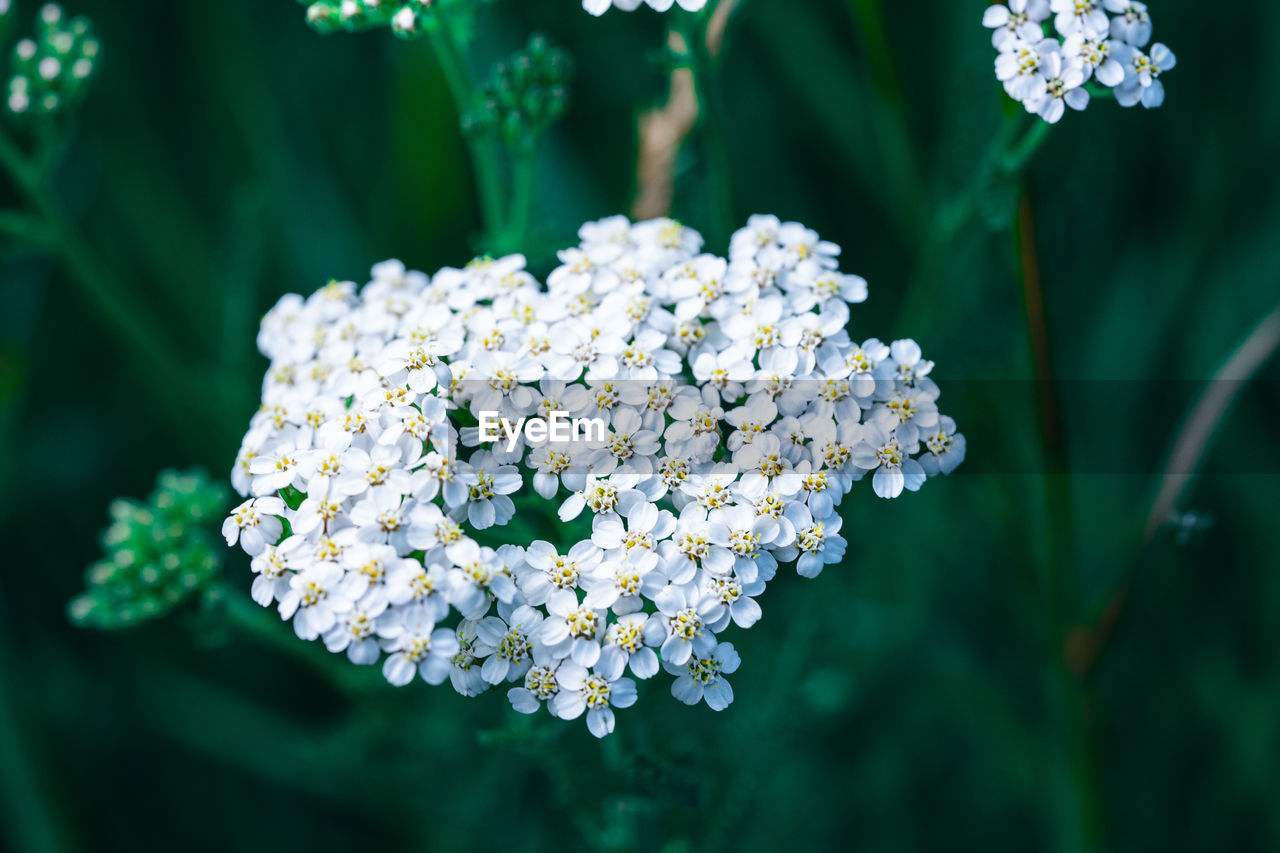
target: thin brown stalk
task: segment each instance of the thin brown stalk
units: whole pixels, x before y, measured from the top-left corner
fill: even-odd
[[[1143,538],[1144,547],[1152,542],[1156,534],[1173,516],[1202,463],[1212,439],[1225,421],[1233,404],[1248,383],[1280,348],[1280,305],[1264,317],[1233,351],[1208,383],[1177,435],[1146,521]],[[1080,677],[1087,675],[1100,656],[1122,612],[1129,593],[1128,582],[1121,584],[1108,599],[1095,625],[1077,627],[1068,635],[1065,653],[1069,666]]]
[[[646,112],[640,119],[637,183],[637,196],[632,209],[633,219],[644,220],[670,215],[674,195],[676,159],[681,146],[697,124],[700,111],[693,74],[689,68],[679,68],[671,71],[670,94],[664,106]],[[688,47],[682,35],[672,30],[668,45],[677,54],[687,52]]]
[[[672,70],[669,96],[665,104],[642,115],[639,125],[639,148],[637,170],[637,195],[632,210],[633,219],[647,219],[666,216],[671,212],[674,195],[676,160],[681,147],[697,125],[702,112],[693,71],[687,67]],[[739,0],[723,0],[714,8],[705,30],[706,50],[713,59],[721,53],[728,21]],[[673,29],[669,34],[668,47],[676,56],[688,55],[692,47],[681,33]]]

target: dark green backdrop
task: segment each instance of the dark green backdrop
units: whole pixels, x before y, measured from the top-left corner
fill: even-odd
[[[471,258],[479,221],[456,117],[429,47],[379,33],[317,37],[292,0],[67,0],[68,11],[92,16],[104,53],[58,188],[97,254],[200,368],[184,385],[233,400],[217,423],[199,414],[161,368],[124,350],[60,266],[10,241],[0,245],[0,838],[7,849],[528,849],[1179,850],[1280,849],[1280,577],[1274,537],[1280,490],[1275,363],[1229,415],[1180,507],[1213,516],[1213,526],[1183,545],[1167,530],[1144,546],[1142,532],[1163,460],[1193,396],[1280,296],[1280,71],[1274,55],[1280,5],[1250,0],[1229,7],[1150,0],[1157,33],[1180,57],[1160,112],[1099,103],[1056,127],[1021,183],[995,186],[976,220],[920,270],[937,209],[969,181],[1004,119],[980,0],[749,0],[731,25],[722,76],[738,220],[759,211],[802,220],[845,247],[845,267],[870,279],[872,299],[854,313],[855,336],[915,336],[938,363],[944,405],[967,433],[971,459],[959,474],[890,504],[861,487],[845,501],[849,559],[812,582],[783,577],[765,597],[763,622],[732,638],[745,652],[726,713],[680,706],[656,683],[603,744],[577,724],[515,718],[499,694],[472,701],[419,683],[399,691],[372,677],[357,693],[338,693],[320,673],[261,643],[168,621],[120,635],[77,631],[64,618],[115,495],[145,495],[158,468],[196,464],[228,472],[265,365],[253,348],[256,319],[279,295],[361,275],[389,255],[428,271]],[[590,18],[575,0],[503,0],[481,18],[480,59],[498,57],[541,28],[576,57],[575,107],[542,153],[537,214],[546,234],[529,249],[539,264],[586,219],[628,210],[634,186],[635,116],[664,97],[664,75],[652,62],[666,22],[650,12]],[[1060,387],[1064,448],[1043,447],[1016,237],[1034,239],[1045,297],[1049,352]],[[1114,628],[1083,680],[1065,672],[1044,590],[1063,575],[1070,622],[1091,625],[1116,588],[1128,583]],[[681,156],[676,212],[696,228],[707,211],[698,145]],[[247,591],[247,563],[231,555],[228,576]],[[1019,197],[1032,230],[1008,229]],[[1071,477],[1043,477],[1055,459]]]

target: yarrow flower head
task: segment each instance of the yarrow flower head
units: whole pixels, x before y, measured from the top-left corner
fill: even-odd
[[[998,53],[995,63],[996,74],[1009,96],[1023,103],[1025,108],[1051,124],[1060,121],[1067,107],[1084,111],[1094,94],[1113,94],[1121,106],[1159,107],[1165,99],[1161,74],[1173,68],[1177,57],[1160,42],[1146,50],[1154,31],[1146,4],[1137,0],[1012,0],[986,7],[982,24],[993,31],[992,42]]]
[[[226,506],[227,490],[199,470],[183,473],[165,471],[158,476],[155,490],[145,503],[120,498],[110,505],[111,525],[101,536],[106,555],[86,572],[87,590],[69,603],[71,621],[81,626],[105,629],[125,628],[164,615],[208,590],[221,569],[224,553],[217,539],[216,525]]]
[[[868,477],[874,494],[892,499],[959,465],[965,446],[953,420],[940,413],[933,367],[913,341],[852,340],[847,330],[852,305],[867,299],[867,282],[839,269],[840,248],[801,225],[758,215],[733,237],[727,257],[704,253],[700,234],[670,219],[633,223],[620,216],[586,224],[543,285],[526,268],[523,256],[486,257],[427,276],[392,260],[374,267],[370,283],[332,282],[310,296],[287,295],[263,318],[258,347],[272,361],[231,477],[244,500],[224,522],[223,535],[252,556],[254,600],[292,622],[296,633],[362,665],[378,665],[392,684],[448,682],[466,697],[502,687],[516,711],[585,719],[591,733],[604,737],[637,697],[636,683],[666,674],[676,700],[722,710],[734,697],[727,680],[741,661],[723,632],[753,627],[763,616],[759,599],[784,568],[813,578],[846,555],[839,508],[856,483]],[[559,518],[543,514],[542,539],[519,540],[548,501]]]
[[[583,8],[593,15],[601,16],[612,7],[616,7],[624,11],[634,11],[642,5],[642,0],[587,0],[583,0]],[[675,5],[686,11],[693,12],[699,11],[705,7],[707,0],[643,0],[647,5],[659,12],[665,12],[669,10]]]
[[[35,36],[19,40],[14,48],[6,105],[13,114],[20,115],[57,113],[82,99],[99,57],[100,45],[93,36],[90,21],[82,15],[68,19],[59,4],[50,3],[43,6],[38,13]],[[7,0],[0,0],[0,15],[7,11]]]

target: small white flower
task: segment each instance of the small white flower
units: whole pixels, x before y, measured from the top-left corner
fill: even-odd
[[[928,451],[920,456],[918,461],[929,476],[952,473],[964,460],[966,445],[964,436],[956,433],[956,422],[948,416],[942,416],[934,428],[920,436]]]
[[[1023,102],[1043,94],[1045,83],[1041,65],[1044,55],[1056,51],[1060,43],[1054,39],[1043,39],[1038,41],[1018,40],[1008,44],[995,61],[996,76],[1003,84],[1008,96]]]
[[[514,688],[508,691],[508,698],[515,710],[521,713],[530,714],[536,712],[544,701],[550,700],[558,694],[560,689],[555,670],[547,666],[533,666],[525,674],[523,686]]]
[[[580,601],[573,590],[558,590],[548,597],[546,604],[548,615],[538,635],[539,641],[547,645],[557,657],[571,656],[574,662],[584,667],[593,667],[600,657],[600,642],[604,634],[605,612]]]
[[[600,548],[589,541],[581,542],[574,545],[567,554],[560,554],[551,543],[539,540],[532,543],[527,549],[524,569],[518,574],[518,581],[521,591],[530,603],[536,605],[543,605],[552,593],[558,590],[572,590],[581,588],[584,575],[590,573],[600,562],[603,556]]]
[[[1077,33],[1083,33],[1086,37],[1097,38],[1107,35],[1110,28],[1110,21],[1102,6],[1101,0],[1051,0],[1050,7],[1055,16],[1054,25],[1058,32],[1065,37]]]
[[[1137,47],[1145,47],[1149,42],[1154,32],[1146,4],[1137,0],[1104,0],[1105,8],[1113,14],[1110,24],[1110,33],[1111,37]]]
[[[269,545],[251,560],[251,568],[257,575],[251,589],[251,596],[260,606],[268,607],[288,591],[290,577],[310,566],[313,560],[310,554],[309,544],[303,537],[291,536],[278,545]]]
[[[1118,45],[1115,50],[1116,58],[1125,69],[1125,79],[1116,89],[1117,102],[1124,107],[1131,107],[1140,103],[1147,109],[1159,108],[1164,103],[1165,93],[1161,75],[1176,66],[1176,56],[1163,43],[1155,43],[1148,54],[1137,48],[1126,45]]]
[[[575,719],[586,712],[588,729],[596,738],[602,738],[613,731],[615,724],[614,708],[628,708],[636,701],[637,695],[634,681],[626,677],[610,680],[601,675],[589,673],[586,668],[567,660],[557,671],[556,677],[560,690],[548,701],[548,706],[555,715],[566,720]]]
[[[702,654],[715,646],[715,636],[705,625],[719,616],[723,605],[711,597],[700,594],[695,587],[674,585],[667,586],[654,600],[664,619],[667,636],[661,647],[662,659],[677,664],[683,664],[695,653]]]
[[[1064,57],[1081,59],[1086,80],[1092,77],[1108,87],[1115,87],[1123,81],[1125,74],[1123,66],[1114,57],[1112,43],[1106,39],[1098,40],[1088,39],[1079,33],[1068,37],[1064,44],[1063,51]]]
[[[283,500],[273,497],[260,497],[245,501],[234,509],[229,518],[224,521],[221,531],[229,546],[235,546],[238,540],[243,549],[252,556],[260,555],[267,547],[279,541],[283,528],[280,517],[284,516],[287,508]]]
[[[380,656],[380,648],[376,634],[377,620],[387,608],[386,594],[380,589],[371,589],[346,614],[339,618],[332,628],[323,635],[325,646],[331,652],[336,653],[345,651],[349,660],[358,665],[371,665],[376,663]]]
[[[741,660],[732,643],[722,642],[705,654],[689,660],[682,666],[669,661],[663,663],[668,672],[678,676],[672,686],[671,693],[677,700],[689,705],[695,705],[704,700],[712,710],[722,711],[732,703],[734,696],[731,686],[724,676],[736,672],[740,665]]]
[[[279,611],[282,618],[293,620],[295,631],[301,639],[311,640],[332,629],[339,617],[351,612],[355,602],[366,590],[367,582],[362,576],[346,574],[337,564],[320,562],[291,577],[289,590],[280,598]]]
[[[795,534],[790,545],[780,550],[780,554],[789,559],[796,559],[797,572],[801,577],[816,578],[826,566],[843,560],[847,545],[846,540],[838,534],[842,524],[840,516],[833,514],[823,518],[815,518],[805,506],[793,505],[786,512],[786,519]]]
[[[544,618],[542,613],[527,605],[517,608],[506,621],[498,617],[486,617],[477,624],[477,641],[474,647],[474,655],[485,658],[481,673],[483,679],[489,684],[499,684],[505,680],[515,680],[522,677],[534,663],[536,640]]]
[[[897,498],[903,490],[916,491],[924,484],[926,476],[918,461],[912,458],[894,433],[877,424],[867,424],[861,443],[854,450],[853,458],[854,464],[867,471],[874,471],[873,487],[877,495],[883,498]]]
[[[471,461],[477,483],[470,488],[464,514],[470,524],[477,529],[484,529],[496,525],[505,525],[515,513],[514,505],[509,495],[517,491],[522,483],[520,475],[514,466],[496,464],[497,461],[491,453],[481,451]],[[457,516],[461,517],[463,510],[460,506]]]
[[[379,621],[377,632],[382,639],[382,647],[390,653],[383,666],[383,675],[392,685],[403,686],[409,683],[418,675],[429,684],[439,684],[451,676],[452,658],[459,650],[458,638],[451,629],[435,628],[434,623],[419,610],[387,612]]]
[[[1043,37],[1042,23],[1050,16],[1050,6],[1047,0],[1009,0],[1008,5],[996,4],[988,6],[984,12],[983,26],[993,29],[992,44],[998,50],[1005,50],[1013,41],[1020,39],[1028,41],[1037,40]]]

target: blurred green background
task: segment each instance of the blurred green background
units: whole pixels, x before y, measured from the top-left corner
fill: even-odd
[[[258,398],[257,317],[283,293],[364,276],[371,263],[393,255],[424,271],[463,263],[478,251],[479,218],[456,114],[429,46],[378,33],[317,37],[291,0],[67,0],[68,12],[92,17],[104,54],[58,182],[58,195],[105,268],[188,361],[178,373],[126,349],[60,264],[6,237],[0,244],[0,841],[8,849],[585,849],[1134,850],[1280,850],[1280,563],[1273,538],[1280,494],[1275,360],[1226,421],[1178,509],[1212,516],[1213,525],[1182,543],[1168,529],[1143,542],[1160,468],[1192,397],[1280,296],[1280,69],[1273,57],[1280,5],[1248,0],[1219,15],[1198,4],[1150,1],[1157,36],[1179,54],[1161,111],[1123,110],[1108,101],[1063,119],[1020,179],[985,183],[980,216],[939,242],[938,213],[972,178],[1007,118],[979,1],[747,0],[732,19],[719,72],[737,222],[758,211],[801,220],[845,247],[844,267],[870,279],[872,299],[854,312],[854,336],[915,336],[938,365],[944,405],[968,436],[970,460],[959,473],[895,502],[877,501],[864,483],[844,504],[850,558],[814,582],[783,575],[765,597],[762,624],[727,636],[744,652],[729,711],[682,707],[655,681],[602,744],[580,725],[511,714],[500,693],[466,701],[447,688],[390,688],[372,672],[339,690],[324,667],[193,616],[114,634],[72,629],[64,610],[93,558],[111,497],[146,495],[159,468],[199,464],[222,477]],[[539,270],[585,219],[628,211],[635,190],[636,118],[667,95],[659,54],[668,20],[647,12],[590,18],[575,0],[501,0],[479,18],[476,71],[541,29],[575,56],[574,106],[539,157],[538,238],[528,250]],[[1028,379],[1037,375],[1024,297],[1028,237],[1037,253],[1052,371],[1061,379],[1062,443],[1047,441]],[[675,213],[699,228],[708,216],[705,141],[697,138],[680,157]],[[1096,623],[1117,589],[1127,590],[1094,664],[1080,677],[1064,664],[1063,632]],[[248,593],[247,560],[228,554],[229,582]],[[16,29],[25,29],[36,4],[18,2]],[[21,204],[5,181],[0,205]]]

